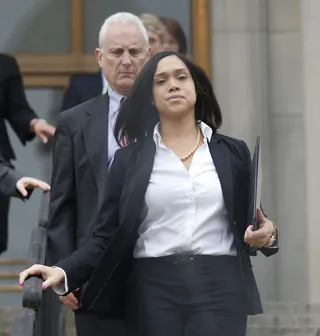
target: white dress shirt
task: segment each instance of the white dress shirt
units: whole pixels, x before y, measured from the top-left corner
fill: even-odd
[[[188,172],[182,161],[169,149],[162,144],[158,124],[154,132],[154,140],[156,144],[156,151],[153,169],[145,196],[145,200],[141,215],[142,222],[138,230],[139,237],[134,250],[134,258],[158,257],[184,253],[214,255],[236,255],[236,249],[234,243],[234,238],[228,221],[219,178],[211,156],[207,141],[195,152]],[[211,128],[202,122],[200,127],[205,139],[211,140],[212,132]]]
[[[108,90],[109,99],[108,130],[108,165],[109,167],[111,163],[113,158],[116,151],[119,147],[116,140],[114,136],[114,129],[117,115],[119,111],[121,99],[125,97],[115,91],[109,86],[107,92]]]
[[[103,86],[102,90],[102,94],[105,94],[107,91],[108,87],[108,83],[104,75],[102,70],[101,69],[102,82],[102,86]]]

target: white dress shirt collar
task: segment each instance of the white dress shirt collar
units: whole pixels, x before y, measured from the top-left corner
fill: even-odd
[[[198,124],[203,135],[210,143],[212,135],[213,132],[211,128],[206,124],[203,122],[201,122]],[[157,146],[158,145],[159,147],[161,139],[160,130],[160,121],[155,127],[154,129],[153,138]]]
[[[114,106],[115,107],[114,109],[110,109],[110,111],[113,115],[113,113],[117,113],[119,109],[121,100],[126,96],[120,94],[114,90],[109,86],[107,92],[108,90],[109,99],[109,103],[110,107]]]
[[[107,92],[108,88],[108,83],[104,75],[102,70],[101,69],[102,84],[103,88],[102,89],[102,94],[105,94]]]

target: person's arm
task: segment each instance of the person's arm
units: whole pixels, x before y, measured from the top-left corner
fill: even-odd
[[[12,168],[0,157],[0,194],[7,197],[21,197],[21,195],[17,192],[16,185],[17,181],[23,176],[21,174],[17,172]]]
[[[39,119],[28,103],[25,94],[22,78],[19,67],[16,61],[13,57],[7,55],[2,59],[6,62],[5,67],[7,74],[5,82],[5,99],[4,118],[8,120],[8,121],[19,138],[23,145],[25,145],[27,141],[31,141],[35,136],[39,136],[45,144],[48,140],[47,135],[53,136],[55,129],[52,125],[48,124],[45,120]]]
[[[103,253],[106,249],[119,226],[119,205],[126,168],[126,163],[122,160],[120,151],[117,151],[106,182],[106,190],[104,199],[96,218],[94,227],[95,227],[92,238],[79,249],[66,259],[59,262],[54,266],[64,269],[68,283],[68,292],[73,291],[85,283],[89,280]]]
[[[89,280],[103,253],[107,248],[119,225],[119,205],[126,168],[125,158],[121,158],[122,155],[121,150],[116,152],[114,161],[110,170],[106,184],[106,191],[102,205],[97,215],[96,226],[92,238],[88,241],[78,250],[74,252],[67,258],[59,262],[53,267],[49,267],[41,265],[34,265],[24,271],[20,274],[20,285],[22,286],[25,280],[32,275],[40,275],[46,280],[43,285],[44,289],[51,286],[55,289],[57,293],[65,295],[75,290],[84,284]],[[66,293],[64,291],[65,286],[67,286]]]
[[[4,116],[9,122],[12,127],[24,146],[28,140],[29,141],[33,139],[35,135],[30,128],[30,124],[33,119],[39,118],[29,105],[26,99],[21,73],[15,58],[9,56],[5,56],[4,60],[5,64],[5,70],[7,73],[5,84],[5,103]]]

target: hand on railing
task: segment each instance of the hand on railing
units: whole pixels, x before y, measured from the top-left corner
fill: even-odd
[[[41,264],[42,266],[45,262],[47,241],[47,236],[46,225],[48,218],[49,192],[44,192],[43,195],[40,210],[39,222],[39,226],[33,229],[30,242],[29,251],[28,262],[29,266],[36,264]],[[29,276],[24,282],[22,290],[22,307],[36,310],[40,308],[42,297],[42,287],[43,279],[38,276]]]

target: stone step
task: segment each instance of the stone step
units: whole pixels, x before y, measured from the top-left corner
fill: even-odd
[[[19,310],[15,308],[9,309],[0,309],[0,336],[11,336],[11,331],[13,324],[14,318],[16,315],[18,311]]]
[[[13,279],[17,281],[18,281],[19,276],[19,272],[15,271],[0,271],[0,281],[2,280]]]
[[[26,266],[27,264],[27,260],[23,259],[1,259],[0,257],[0,266]]]
[[[7,284],[1,284],[0,287],[0,293],[5,292],[13,293],[20,292],[21,290],[20,286],[19,285]]]
[[[27,261],[24,259],[8,259],[0,258],[0,306],[4,306],[2,304],[3,298],[3,294],[12,293],[20,293],[21,290],[18,284],[19,273],[27,266]]]
[[[248,324],[253,327],[262,327],[279,326],[299,328],[306,326],[306,327],[313,326],[320,326],[320,304],[311,304],[289,302],[277,303],[263,303],[264,314],[249,317]]]
[[[305,327],[307,328],[301,327],[259,327],[261,328],[255,327],[248,327],[247,331],[246,336],[297,336],[319,336],[320,334],[320,329],[317,327]]]

